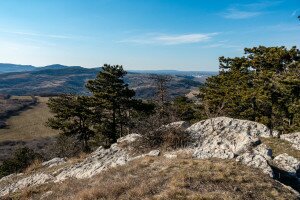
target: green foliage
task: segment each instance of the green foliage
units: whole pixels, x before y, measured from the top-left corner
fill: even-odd
[[[300,102],[299,98],[300,84],[300,74],[299,51],[296,47],[289,49],[282,47],[268,47],[258,46],[260,47],[248,48],[245,49],[245,56],[241,57],[231,58],[220,57],[220,75],[208,78],[206,85],[200,89],[200,96],[202,104],[206,111],[208,117],[214,113],[217,115],[227,115],[233,117],[252,120],[263,123],[270,128],[285,132],[295,131],[300,129]]]
[[[86,86],[91,92],[93,96],[86,96],[64,95],[50,99],[48,105],[52,112],[55,113],[54,117],[48,120],[48,126],[61,131],[66,136],[76,137],[78,141],[82,142],[83,149],[86,151],[90,150],[90,144],[98,144],[108,146],[112,143],[116,142],[117,139],[130,132],[130,128],[134,126],[133,118],[138,117],[140,112],[149,113],[153,109],[153,105],[143,103],[141,100],[134,99],[135,93],[133,90],[129,89],[127,84],[124,83],[123,78],[126,74],[122,67],[118,65],[114,66],[109,65],[105,65],[94,80],[89,80]],[[74,148],[68,147],[68,152],[70,149],[72,154]]]
[[[184,121],[188,121],[192,122],[196,120],[198,116],[197,115],[197,111],[196,107],[197,107],[193,101],[184,96],[180,96],[176,98],[175,98],[172,105],[174,107],[176,115],[180,120]]]
[[[105,64],[101,72],[97,76],[95,80],[91,80],[86,84],[87,88],[91,91],[93,95],[91,99],[92,105],[94,111],[94,115],[93,117],[95,126],[97,133],[107,138],[109,144],[116,142],[117,138],[121,137],[125,134],[129,133],[130,127],[133,127],[132,118],[136,111],[145,111],[151,109],[145,104],[140,100],[134,99],[135,94],[134,90],[129,89],[128,84],[125,84],[123,78],[127,72],[123,70],[123,66],[115,65],[113,66]]]
[[[49,119],[47,125],[54,129],[59,130],[66,136],[71,136],[75,137],[82,142],[82,146],[85,151],[89,150],[88,142],[90,138],[94,136],[94,132],[91,127],[92,125],[92,121],[91,116],[94,114],[90,108],[90,104],[89,97],[82,96],[66,95],[62,95],[58,97],[54,97],[49,99],[48,105],[52,112],[55,113],[54,117]]]
[[[20,172],[28,167],[33,161],[37,159],[41,159],[41,155],[37,154],[32,150],[26,147],[23,148],[20,148],[16,150],[12,158],[4,161],[0,167],[0,178],[4,176],[6,176],[12,173],[15,173]]]

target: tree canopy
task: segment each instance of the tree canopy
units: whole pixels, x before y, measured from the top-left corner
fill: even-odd
[[[153,108],[153,106],[145,103],[140,100],[134,99],[135,94],[134,90],[130,89],[126,83],[124,83],[123,78],[126,73],[121,65],[109,65],[105,64],[94,80],[89,80],[86,85],[92,95],[88,96],[62,95],[58,97],[50,98],[48,105],[51,111],[56,115],[48,120],[48,125],[53,128],[61,131],[63,135],[76,137],[82,143],[83,149],[89,151],[89,141],[93,138],[100,138],[100,143],[108,146],[117,141],[118,138],[129,133],[130,129],[134,126],[134,119],[132,119],[138,115],[139,112],[149,113]]]
[[[283,132],[287,132],[300,129],[300,98],[299,94],[300,90],[300,55],[299,50],[295,47],[288,49],[284,47],[267,47],[261,46],[252,48],[245,48],[245,56],[232,58],[220,57],[220,71],[219,75],[208,78],[205,87],[200,89],[200,96],[203,106],[206,106],[210,112],[216,112],[222,110],[221,115],[225,115],[237,118],[248,119],[266,124],[269,128],[278,130]]]

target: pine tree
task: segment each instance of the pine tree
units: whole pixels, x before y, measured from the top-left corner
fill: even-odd
[[[245,56],[233,58],[220,57],[220,74],[208,79],[205,87],[200,89],[200,97],[203,105],[206,105],[212,112],[216,112],[223,104],[224,106],[222,114],[232,117],[247,119],[263,123],[271,129],[275,129],[284,132],[300,129],[299,120],[300,105],[299,94],[299,73],[299,51],[294,47],[288,50],[284,47],[268,47],[258,46],[260,47],[248,48],[245,49]]]
[[[133,110],[137,110],[142,109],[142,102],[134,99],[135,94],[134,90],[129,89],[128,84],[124,84],[123,78],[126,74],[126,71],[124,71],[122,66],[118,65],[109,65],[105,64],[101,72],[97,76],[95,80],[91,80],[87,83],[86,87],[93,93],[92,102],[96,117],[94,119],[95,126],[98,132],[103,135],[108,139],[109,139],[109,143],[113,143],[126,132],[125,129],[131,126],[131,115]],[[100,113],[101,117],[97,117]]]
[[[48,106],[53,113],[54,113],[54,117],[48,120],[47,125],[52,128],[60,131],[63,135],[76,137],[78,141],[82,142],[82,147],[84,151],[89,151],[90,149],[88,142],[90,138],[94,136],[95,133],[92,129],[92,122],[91,118],[92,114],[89,103],[89,97],[84,96],[66,95],[62,95],[58,97],[54,97],[49,99]]]

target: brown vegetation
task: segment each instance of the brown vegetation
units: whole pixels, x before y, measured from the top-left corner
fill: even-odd
[[[46,104],[49,98],[43,97],[38,97],[38,101],[37,105],[30,108],[22,112],[18,115],[12,116],[7,120],[7,127],[3,129],[0,129],[0,141],[13,140],[31,140],[45,137],[54,136],[58,134],[58,132],[50,128],[45,126],[46,121],[52,116]]]
[[[300,160],[300,151],[293,148],[291,143],[287,141],[277,138],[261,138],[262,142],[265,143],[268,147],[272,149],[272,152],[274,157],[280,154],[286,153],[291,156]]]
[[[80,180],[68,180],[59,184],[49,184],[30,189],[24,190],[25,192],[16,194],[11,198],[18,199],[23,199],[22,197],[34,199],[38,199],[44,194],[49,194],[43,199],[76,199],[80,200],[109,199],[203,199],[296,199],[295,194],[283,186],[266,175],[258,171],[229,160],[221,160],[217,159],[205,160],[179,159],[149,158],[149,157],[133,161],[127,165],[113,168],[101,174],[90,179]]]

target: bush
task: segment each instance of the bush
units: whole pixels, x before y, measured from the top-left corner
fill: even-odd
[[[50,158],[57,157],[62,157],[60,158],[69,157],[67,158],[78,156],[83,150],[83,148],[80,142],[74,137],[65,136],[63,134],[56,137],[56,140],[53,145],[49,147],[48,152],[51,152]]]
[[[140,142],[145,149],[150,148],[148,149],[158,148],[166,150],[181,148],[186,147],[190,141],[190,136],[186,131],[176,128],[159,128],[159,129],[152,131],[146,132],[143,136],[143,137]]]
[[[164,126],[166,125],[180,120],[176,116],[170,106],[166,106],[161,108],[159,107],[157,108],[155,113],[140,120],[136,127],[132,132],[140,134],[143,136],[137,143],[137,148],[141,151],[147,151],[151,149],[157,148],[164,149],[173,149],[180,148],[186,146],[190,139],[190,135],[183,130],[179,128],[170,127]]]
[[[22,171],[32,164],[34,161],[40,159],[41,161],[42,157],[38,154],[33,151],[33,150],[26,147],[22,147],[24,148],[20,148],[15,151],[13,157],[10,159],[4,160],[1,166],[0,167],[0,178],[4,176],[6,176],[13,173],[18,173]]]

